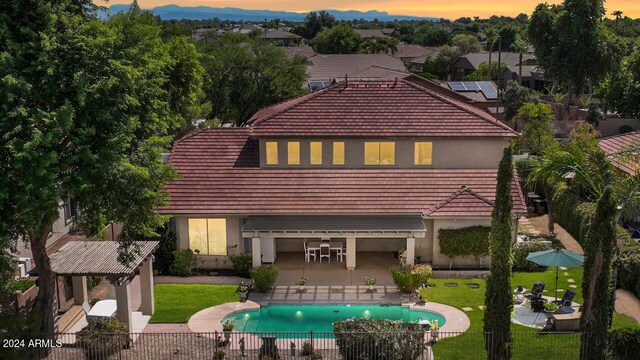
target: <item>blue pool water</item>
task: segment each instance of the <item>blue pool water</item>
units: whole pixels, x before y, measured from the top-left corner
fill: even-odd
[[[432,312],[411,310],[409,308],[397,305],[275,305],[269,305],[260,309],[231,314],[224,318],[222,322],[229,320],[235,320],[235,331],[246,332],[333,332],[333,325],[334,321],[356,318],[365,318],[399,320],[406,322],[417,322],[421,319],[430,321],[437,320],[440,327],[444,325],[446,320],[438,314]]]

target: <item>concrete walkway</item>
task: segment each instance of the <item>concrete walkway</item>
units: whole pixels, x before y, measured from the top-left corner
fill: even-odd
[[[227,285],[235,285],[241,282],[249,282],[252,280],[246,278],[235,276],[192,276],[188,277],[168,276],[154,276],[154,284],[204,284]]]
[[[617,289],[615,293],[616,298],[615,307],[615,311],[630,317],[640,324],[640,300],[631,293],[622,289]],[[584,253],[582,248],[578,242],[565,230],[561,226],[556,223],[555,226],[555,230],[556,236],[566,249],[583,255]],[[528,223],[536,230],[542,233],[547,233],[547,225],[548,219],[547,215],[527,219]]]

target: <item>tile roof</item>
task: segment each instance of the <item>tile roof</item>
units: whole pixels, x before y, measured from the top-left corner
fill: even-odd
[[[491,115],[468,104],[415,84],[409,81],[400,79],[396,81],[374,80],[376,81],[353,80],[338,83],[318,91],[260,110],[249,121],[254,136],[407,136],[440,137],[518,137],[517,133]]]
[[[411,59],[430,56],[437,53],[440,49],[436,47],[426,47],[421,45],[413,44],[408,44],[402,43],[397,46],[397,51],[391,54],[394,57],[402,59]],[[424,60],[421,62],[424,63]]]
[[[318,55],[308,58],[309,64],[307,68],[307,72],[309,76],[309,80],[330,81],[334,79],[344,79],[345,76],[352,76],[359,71],[374,65],[390,69],[402,71],[408,71],[401,60],[386,54],[318,54]]]
[[[402,71],[391,69],[386,68],[374,65],[360,71],[359,71],[353,75],[353,79],[377,79],[388,80],[403,79],[408,77],[412,75],[412,73],[406,71]]]
[[[599,146],[611,159],[613,164],[619,169],[629,174],[634,174],[639,168],[638,164],[637,164],[621,159],[622,154],[620,153],[632,147],[640,147],[640,133],[636,132],[630,132],[624,134],[616,135],[599,139]]]
[[[382,30],[378,29],[355,29],[355,30],[360,36],[360,37],[364,39],[369,38],[378,38],[389,37],[383,33]]]
[[[198,131],[183,138],[175,143],[169,161],[181,177],[166,186],[170,202],[159,212],[168,214],[267,215],[302,215],[306,214],[357,215],[376,214],[380,215],[417,214],[429,213],[438,204],[465,185],[479,195],[493,202],[495,195],[497,169],[303,169],[261,169],[258,164],[257,141],[250,137],[250,128],[217,128]],[[522,213],[526,211],[523,198],[516,181],[513,182],[514,212]]]
[[[491,216],[493,208],[493,202],[483,196],[478,194],[469,188],[463,185],[459,190],[453,193],[443,201],[433,207],[431,211],[425,214],[430,217],[449,217],[472,216],[484,217],[485,216]]]
[[[273,29],[272,30],[268,30],[264,32],[263,31],[262,37],[266,39],[282,39],[297,38],[301,38],[299,35],[292,33],[288,31]]]
[[[299,56],[303,57],[307,59],[317,55],[317,53],[315,53],[311,47],[307,46],[297,46],[295,47],[281,47],[287,56],[292,58],[298,56]]]
[[[475,53],[470,53],[462,55],[458,58],[466,58],[472,66],[476,69],[483,63],[489,61],[489,52],[477,52]],[[507,65],[518,65],[520,61],[519,58],[520,54],[513,52],[501,52],[501,62]],[[523,54],[523,62],[535,59],[535,54]],[[498,61],[498,51],[492,53],[492,61]]]

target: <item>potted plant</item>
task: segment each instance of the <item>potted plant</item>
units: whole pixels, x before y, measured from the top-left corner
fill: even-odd
[[[438,341],[439,333],[439,327],[438,320],[433,320],[429,325],[432,342],[434,343]]]
[[[248,294],[250,287],[249,285],[244,282],[242,282],[237,285],[237,291],[240,296],[240,300],[241,302],[245,302],[247,299]]]
[[[299,292],[304,292],[305,288],[305,287],[307,280],[306,278],[299,278],[297,282],[297,284],[299,288]]]
[[[229,341],[231,336],[231,332],[234,330],[235,326],[235,321],[233,320],[228,320],[223,323],[223,330],[224,336],[226,341]]]
[[[544,312],[547,318],[544,330],[552,330],[554,325],[553,322],[553,316],[554,312],[558,310],[559,306],[551,301],[547,301],[544,305],[545,310]]]
[[[375,291],[374,290],[373,286],[376,284],[376,279],[372,277],[365,277],[365,283],[368,287],[368,290],[371,292]]]

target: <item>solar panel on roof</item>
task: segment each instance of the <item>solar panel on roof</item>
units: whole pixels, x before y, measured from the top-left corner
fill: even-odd
[[[480,89],[480,88],[477,83],[478,82],[470,82],[466,81],[468,82],[463,82],[464,87],[465,85],[466,91],[479,91]]]
[[[462,82],[450,82],[449,84],[452,90],[457,91],[466,91],[466,88]]]

